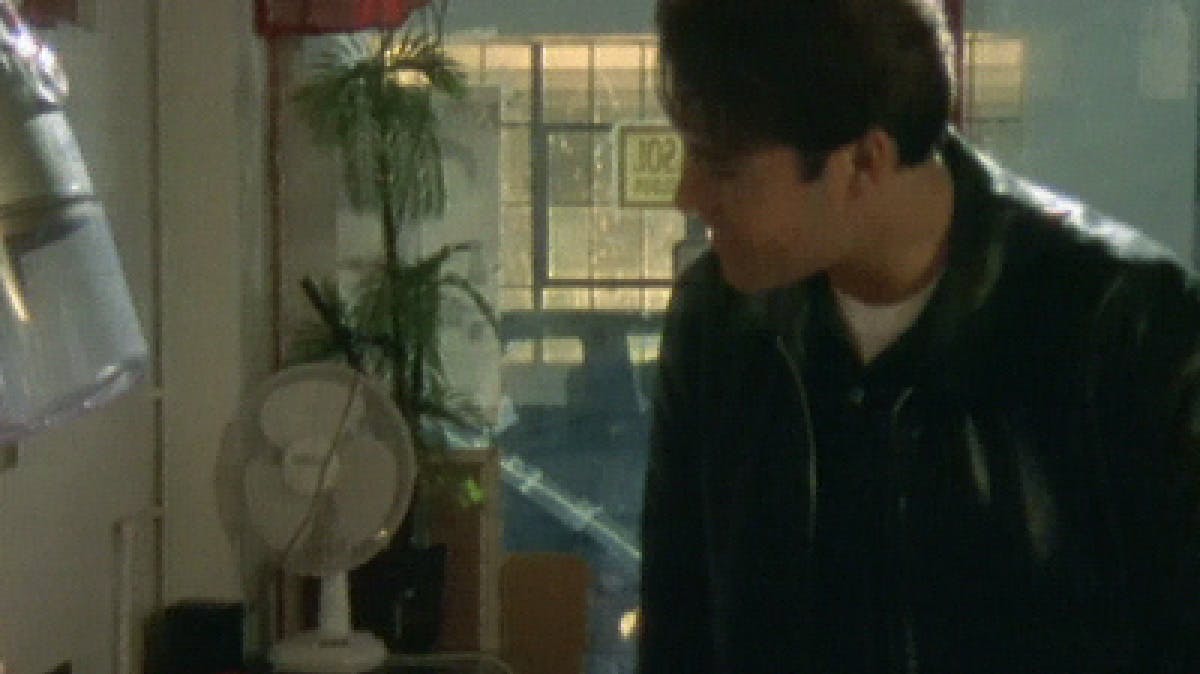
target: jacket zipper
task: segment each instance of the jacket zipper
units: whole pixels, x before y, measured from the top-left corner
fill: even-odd
[[[804,417],[805,439],[808,446],[808,491],[809,509],[807,523],[809,541],[815,541],[819,483],[818,474],[817,449],[813,430],[809,394],[798,364],[786,345],[782,336],[776,336],[775,345],[785,362],[799,394],[801,407]],[[920,668],[913,630],[909,601],[906,594],[902,598],[901,616],[905,650],[904,674],[919,674]],[[898,541],[901,546],[906,545],[908,537],[906,512],[907,508],[908,489],[906,483],[897,497]],[[890,411],[891,433],[895,433],[901,412],[913,394],[912,387],[903,390]],[[903,575],[902,586],[907,587],[908,578],[906,553],[901,547],[899,561]]]
[[[817,449],[812,424],[812,418],[808,392],[798,365],[794,358],[787,348],[782,336],[776,336],[775,343],[777,349],[784,359],[798,391],[804,420],[805,436],[808,447],[807,465],[808,471],[808,504],[807,531],[810,543],[815,541],[816,531],[816,520],[818,501],[818,489],[819,481],[818,476]]]
[[[896,495],[897,541],[897,562],[901,576],[899,584],[901,593],[900,602],[901,621],[904,639],[905,661],[904,670],[906,674],[918,674],[920,667],[913,629],[912,613],[909,596],[911,577],[909,546],[910,538],[908,529],[907,510],[910,489],[909,470],[907,464],[900,467],[902,477],[896,486],[899,493]],[[889,420],[889,436],[893,445],[893,451],[902,451],[903,444],[897,440],[900,427],[899,420],[901,414],[913,395],[914,389],[910,386],[902,391],[891,408]],[[911,457],[904,454],[896,458],[906,464],[912,461]]]
[[[817,534],[817,445],[816,436],[812,431],[812,410],[809,406],[809,387],[804,384],[804,379],[800,373],[800,368],[784,341],[784,337],[775,335],[775,348],[784,359],[800,397],[800,411],[804,416],[804,439],[809,446],[808,469],[809,512],[807,521],[810,550],[816,546]],[[810,566],[808,583],[810,597],[816,597],[815,566]],[[816,664],[810,664],[809,672],[816,672],[817,668]]]

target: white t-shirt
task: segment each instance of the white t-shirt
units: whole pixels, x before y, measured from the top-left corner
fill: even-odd
[[[888,304],[872,304],[861,301],[834,288],[833,293],[842,316],[848,326],[862,363],[868,364],[914,324],[936,287],[938,278],[923,289],[900,302]]]

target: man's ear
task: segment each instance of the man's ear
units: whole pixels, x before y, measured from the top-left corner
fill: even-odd
[[[899,150],[896,142],[890,134],[878,127],[873,127],[848,145],[849,156],[852,174],[850,184],[850,189],[860,192],[878,187],[889,178],[899,168]]]

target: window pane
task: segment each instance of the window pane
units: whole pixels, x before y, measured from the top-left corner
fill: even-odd
[[[502,207],[500,239],[500,283],[504,286],[532,286],[532,212],[530,207]]]
[[[639,213],[635,210],[602,208],[597,210],[593,222],[593,262],[594,278],[609,279],[635,279],[640,277],[643,265],[642,256],[642,229]]]
[[[533,340],[525,339],[511,341],[505,345],[502,360],[505,365],[528,364],[534,362],[535,348],[535,344]]]
[[[531,120],[532,101],[531,92],[532,72],[532,47],[528,45],[487,45],[484,50],[485,71],[482,78],[483,83],[500,86],[501,90],[501,120],[511,122],[523,122]]]
[[[583,362],[583,345],[582,340],[575,338],[545,338],[543,342],[543,361],[550,364],[578,364]]]
[[[646,45],[645,50],[646,68],[644,72],[646,96],[644,100],[645,104],[643,115],[645,119],[664,119],[666,115],[662,108],[659,93],[658,47],[653,45]]]
[[[530,132],[528,125],[505,125],[501,130],[501,199],[505,202],[529,203],[531,199],[531,177]]]
[[[668,306],[670,297],[670,290],[665,288],[648,288],[645,292],[646,301],[645,306],[645,310],[649,312],[661,312],[666,310]]]
[[[481,57],[482,53],[480,45],[476,44],[446,44],[445,49],[446,53],[462,67],[467,76],[467,84],[476,84],[480,82]]]
[[[550,310],[578,310],[591,308],[591,288],[549,288],[542,291],[543,308]]]
[[[627,337],[628,346],[631,360],[634,364],[647,364],[657,361],[659,354],[659,350],[661,339],[660,335],[654,334],[650,335],[644,334],[632,334]]]
[[[674,266],[674,247],[685,235],[686,225],[684,215],[673,209],[646,209],[644,213],[645,231],[645,278],[667,280],[673,278]]]
[[[598,122],[612,122],[637,119],[641,116],[642,84],[642,50],[640,46],[636,45],[601,46],[595,47],[595,93],[594,120]]]
[[[549,277],[554,278],[591,278],[590,259],[591,209],[587,207],[550,207],[549,212]]]
[[[549,164],[549,181],[550,201],[551,205],[586,205],[592,203],[593,151],[592,133],[588,132],[557,132],[548,134]]]
[[[967,55],[970,83],[968,90],[970,94],[969,107],[972,116],[987,119],[1020,118],[1024,84],[1023,80],[1025,59],[1024,44],[1021,40],[984,35],[974,35],[968,42]]]
[[[598,204],[615,204],[617,198],[616,189],[616,174],[614,152],[614,137],[612,133],[606,132],[592,133],[593,145],[593,192],[594,201]]]
[[[590,48],[586,46],[545,46],[544,51],[544,117],[546,121],[553,122],[569,121],[578,122],[591,121],[590,70]]]
[[[642,311],[642,290],[638,288],[596,288],[593,293],[595,310]]]

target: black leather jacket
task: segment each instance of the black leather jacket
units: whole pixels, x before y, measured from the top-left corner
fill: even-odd
[[[859,394],[877,410],[889,458],[884,538],[873,554],[884,554],[900,619],[888,622],[863,614],[862,624],[884,627],[885,655],[872,672],[1200,672],[1200,537],[1198,533],[1200,310],[1195,279],[1163,249],[1130,229],[1006,174],[952,136],[943,154],[954,178],[955,199],[949,267],[908,339],[916,354],[901,387]],[[810,403],[831,385],[806,349],[813,330],[833,329],[812,318],[825,284],[821,278],[759,296],[742,295],[723,283],[710,253],[690,268],[677,286],[664,333],[645,496],[640,671],[644,674],[861,671],[815,657],[829,632],[814,604],[821,596],[817,538],[826,492],[821,426]]]

